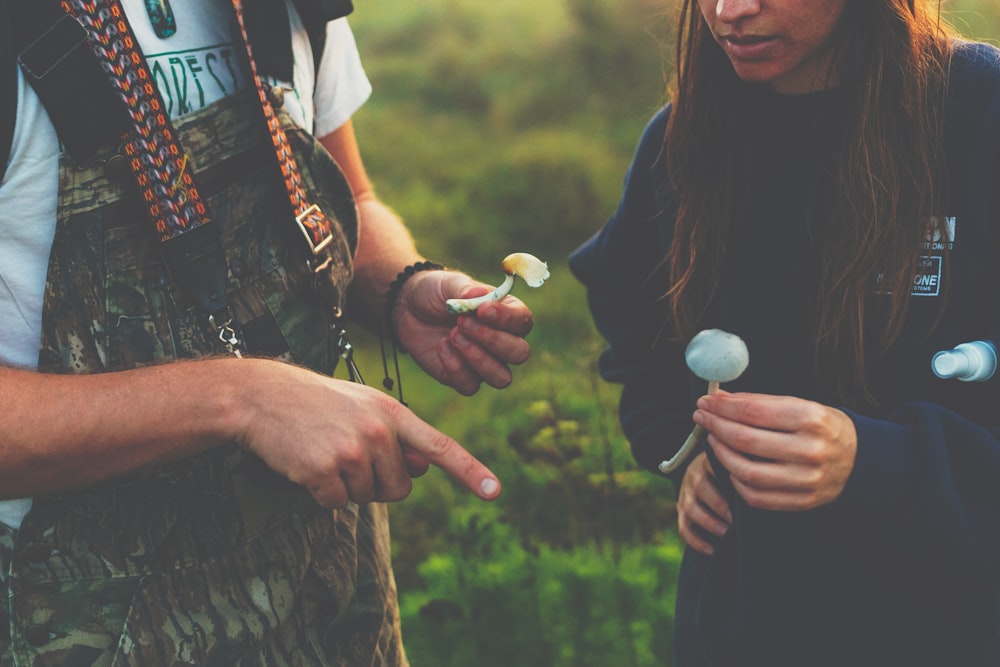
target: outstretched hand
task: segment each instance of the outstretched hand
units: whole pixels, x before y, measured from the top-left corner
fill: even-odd
[[[500,486],[495,475],[457,442],[423,421],[405,406],[383,392],[363,385],[326,377],[295,366],[267,360],[247,359],[240,361],[247,387],[253,388],[240,400],[239,442],[266,462],[273,470],[308,489],[318,503],[328,507],[340,507],[348,503],[386,502],[404,499],[412,489],[411,477],[424,473],[428,464],[436,465],[486,501],[499,496]]]
[[[397,301],[394,320],[400,342],[418,365],[434,378],[465,395],[473,395],[483,382],[495,388],[504,388],[513,381],[510,366],[524,363],[530,357],[530,347],[525,338],[534,325],[532,313],[523,302],[512,296],[481,305],[474,314],[456,316],[448,312],[444,301],[451,298],[468,298],[489,292],[493,288],[455,271],[429,271],[416,274],[406,283]]]
[[[700,398],[693,420],[708,431],[708,441],[722,466],[728,470],[735,489],[751,507],[770,510],[801,511],[831,503],[841,495],[854,466],[857,449],[857,435],[853,422],[844,412],[815,402],[793,397],[743,393],[720,392]]]

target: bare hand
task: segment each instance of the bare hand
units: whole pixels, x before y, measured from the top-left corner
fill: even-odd
[[[699,399],[694,422],[704,425],[709,434],[708,441],[720,463],[729,471],[735,489],[751,507],[770,510],[802,511],[828,504],[840,496],[853,469],[857,447],[857,435],[852,420],[842,411],[817,403],[793,397],[719,392]]]
[[[451,271],[429,271],[416,274],[406,283],[397,303],[395,315],[396,328],[401,342],[413,358],[428,374],[465,395],[473,395],[483,382],[498,389],[508,386],[514,379],[509,366],[524,363],[530,356],[530,347],[525,338],[533,326],[533,317],[530,310],[519,299],[508,295],[501,300],[480,305],[475,315],[454,316],[447,311],[445,301],[450,298],[466,298],[487,293],[492,287],[474,281],[466,275]]]
[[[690,463],[684,475],[678,497],[677,505],[679,533],[690,548],[710,556],[714,552],[714,548],[707,538],[706,534],[720,538],[726,534],[731,527],[733,519],[728,503],[719,490],[715,476],[706,453],[701,452]]]
[[[494,474],[454,440],[430,426],[403,405],[381,391],[358,384],[326,377],[298,367],[266,360],[242,359],[248,388],[239,407],[246,408],[239,442],[266,462],[274,470],[308,489],[319,503],[328,507],[340,507],[351,501],[358,503],[397,501],[408,496],[412,488],[411,476],[422,473],[428,463],[438,466],[483,499],[491,500],[500,494],[500,486]]]

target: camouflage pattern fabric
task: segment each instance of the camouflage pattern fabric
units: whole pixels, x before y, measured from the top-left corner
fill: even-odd
[[[272,472],[260,461],[232,443],[196,457],[56,497],[37,498],[19,532],[0,525],[0,586],[8,592],[9,606],[0,612],[0,667],[211,666],[273,667],[356,666],[405,666],[385,507],[375,504],[330,512],[317,506],[306,491]],[[44,373],[96,373],[221,353],[219,343],[201,313],[173,286],[160,259],[158,241],[130,182],[128,168],[112,149],[88,166],[61,165],[59,214],[46,291],[40,367]],[[328,333],[327,312],[317,302],[305,260],[304,240],[292,221],[254,98],[240,94],[183,120],[177,127],[225,242],[231,303],[252,353],[271,355],[331,373],[337,357]],[[343,290],[351,278],[351,254],[356,241],[356,216],[349,188],[331,158],[300,130],[289,132],[306,181],[318,204],[341,221],[333,251],[335,280]],[[159,405],[135,406],[135,410],[170,409],[169,396]]]

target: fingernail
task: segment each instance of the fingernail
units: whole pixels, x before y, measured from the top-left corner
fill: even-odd
[[[496,305],[490,304],[481,308],[478,314],[480,318],[486,321],[490,321],[494,319],[496,315],[497,310]]]
[[[697,407],[704,409],[707,408],[708,401],[707,397],[702,396],[697,402]]]
[[[465,331],[472,333],[479,329],[480,325],[476,318],[470,317],[464,317],[460,322],[460,328]]]
[[[452,341],[456,346],[464,348],[464,347],[468,347],[470,343],[469,339],[464,336],[460,333],[456,333],[452,338]]]
[[[701,410],[696,410],[692,416],[692,421],[696,424],[702,424],[704,420],[703,418],[703,414]]]
[[[486,478],[481,482],[480,487],[483,494],[487,496],[492,496],[496,494],[499,488],[499,484],[497,480],[491,478]]]

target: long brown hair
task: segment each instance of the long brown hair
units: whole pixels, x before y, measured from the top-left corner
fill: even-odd
[[[942,225],[935,219],[945,195],[941,115],[949,65],[951,34],[929,0],[847,0],[842,18],[832,37],[838,83],[852,92],[852,126],[831,178],[829,218],[825,220],[819,281],[812,318],[816,342],[814,350],[817,371],[831,397],[850,405],[874,403],[866,379],[866,363],[898,337],[907,315],[913,279],[926,237]],[[741,202],[749,158],[746,137],[751,136],[754,114],[745,113],[754,87],[741,81],[710,32],[694,0],[683,0],[680,11],[675,81],[666,140],[668,164],[678,209],[673,241],[667,259],[672,283],[668,293],[677,333],[684,339],[694,334],[713,294]]]

